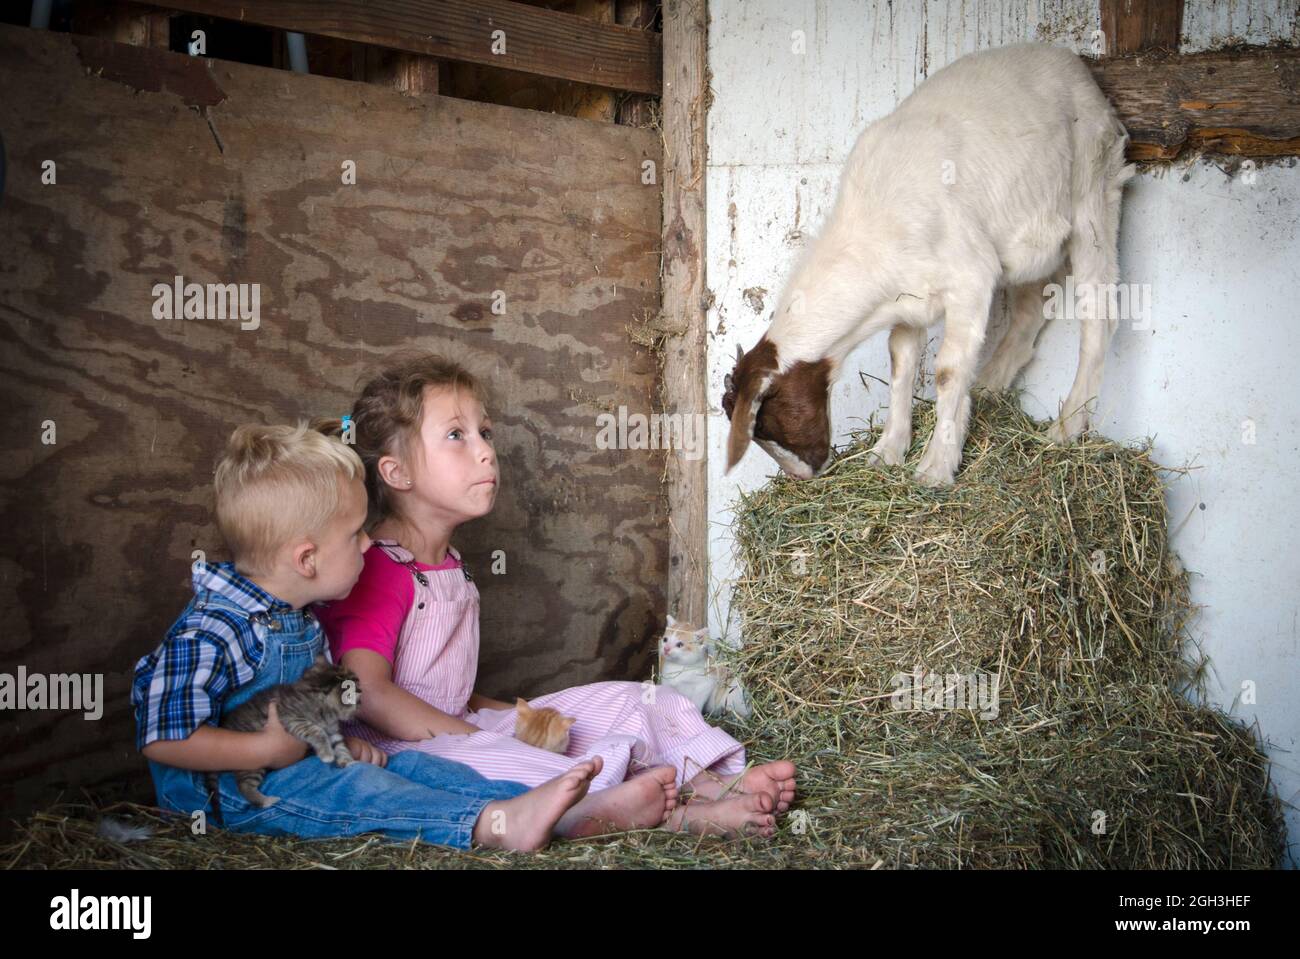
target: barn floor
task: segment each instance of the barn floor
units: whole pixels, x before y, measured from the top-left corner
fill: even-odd
[[[141,843],[122,844],[100,838],[95,831],[99,811],[87,806],[60,806],[32,816],[22,828],[18,840],[0,850],[0,861],[8,869],[575,869],[604,868],[753,868],[766,869],[871,866],[878,860],[865,850],[823,847],[788,833],[788,828],[772,842],[714,840],[647,830],[581,842],[558,841],[539,854],[518,854],[489,851],[464,852],[426,845],[384,843],[378,836],[312,841],[211,832],[207,837],[191,837],[187,822],[165,822],[152,807],[120,805],[110,808],[113,815],[156,826],[156,836]]]
[[[375,835],[333,840],[306,840],[234,834],[213,828],[206,836],[192,836],[189,822],[154,807],[125,802],[100,803],[88,797],[79,802],[54,805],[19,823],[14,840],[0,848],[0,869],[440,869],[751,868],[762,869],[876,867],[887,865],[876,852],[797,830],[803,820],[784,817],[775,840],[722,840],[644,829],[583,841],[557,840],[541,853],[530,854],[483,851],[464,852],[420,843],[391,843]],[[152,828],[154,836],[144,841],[123,843],[103,838],[97,832],[98,821],[106,815],[125,823]],[[817,790],[805,790],[805,799],[795,807],[809,807]]]

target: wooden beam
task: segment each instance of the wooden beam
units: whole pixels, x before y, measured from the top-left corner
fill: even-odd
[[[628,91],[659,94],[661,86],[661,46],[660,35],[504,0],[222,0],[171,0],[168,5],[178,10],[281,29],[328,36],[416,54],[481,64]]]
[[[1190,147],[1223,154],[1262,157],[1300,154],[1300,48],[1272,47],[1240,51],[1222,51],[1185,55],[1152,54],[1087,61],[1103,91],[1115,106],[1131,137],[1129,157],[1134,160],[1166,160]]]
[[[663,19],[664,85],[662,101],[665,147],[663,177],[663,301],[661,321],[664,327],[662,395],[665,412],[694,417],[710,409],[706,393],[707,317],[705,270],[706,61],[708,22],[707,0],[666,0]],[[678,450],[668,455],[669,562],[668,573],[668,611],[682,620],[699,625],[707,623],[708,560],[707,553],[707,458],[688,459]]]
[[[636,30],[651,30],[660,5],[659,0],[617,0],[616,19],[619,24]],[[618,105],[617,122],[624,125],[643,126],[651,125],[653,114],[653,100],[650,96],[638,94],[626,94]]]
[[[439,72],[440,61],[435,58],[354,43],[353,78],[362,81],[390,86],[407,95],[434,94],[440,93]]]
[[[1180,47],[1184,0],[1101,0],[1101,24],[1108,56],[1128,54],[1150,49],[1161,49],[1177,53]]]
[[[120,43],[165,50],[169,48],[171,13],[143,4],[118,0],[111,2],[80,0],[73,8],[71,26],[74,33],[98,37]]]

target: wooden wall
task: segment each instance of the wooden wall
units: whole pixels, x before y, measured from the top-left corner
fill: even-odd
[[[619,406],[648,413],[658,386],[657,358],[627,334],[659,310],[660,191],[641,179],[643,159],[662,167],[661,145],[653,131],[431,96],[406,97],[382,88],[0,25],[0,128],[8,153],[8,176],[0,206],[0,390],[9,423],[1,441],[0,672],[104,672],[107,707],[97,723],[70,712],[0,713],[0,807],[7,818],[57,789],[143,776],[129,701],[131,666],[158,642],[187,599],[192,549],[228,559],[211,520],[210,472],[229,432],[238,423],[347,412],[363,369],[395,348],[415,344],[451,353],[488,379],[504,479],[495,512],[458,536],[483,595],[481,691],[497,696],[534,695],[580,682],[646,678],[664,610],[667,550],[662,453],[596,450],[596,416]],[[154,320],[152,287],[181,273],[187,282],[259,283],[261,328],[244,332],[236,320]],[[492,576],[489,555],[504,549],[508,572]],[[341,185],[343,161],[356,161],[357,185]],[[45,160],[56,163],[57,184],[39,182]],[[505,291],[507,314],[491,313],[494,290]],[[57,443],[42,444],[44,422],[56,423]]]

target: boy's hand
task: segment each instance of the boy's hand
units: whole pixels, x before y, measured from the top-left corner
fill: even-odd
[[[386,766],[388,755],[367,741],[354,737],[345,737],[344,742],[354,760],[373,764],[382,767]]]
[[[308,745],[287,732],[278,720],[277,705],[274,701],[268,705],[268,720],[262,732],[256,735],[262,736],[266,759],[265,766],[271,769],[279,769],[293,764],[305,758],[309,751]]]

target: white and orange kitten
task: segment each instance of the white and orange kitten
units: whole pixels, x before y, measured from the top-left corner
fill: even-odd
[[[725,666],[709,662],[714,650],[709,640],[707,628],[697,628],[668,616],[666,629],[660,647],[660,681],[691,700],[703,714],[717,714],[729,712],[741,718],[748,718],[751,710],[745,691],[738,680],[733,679]]]

